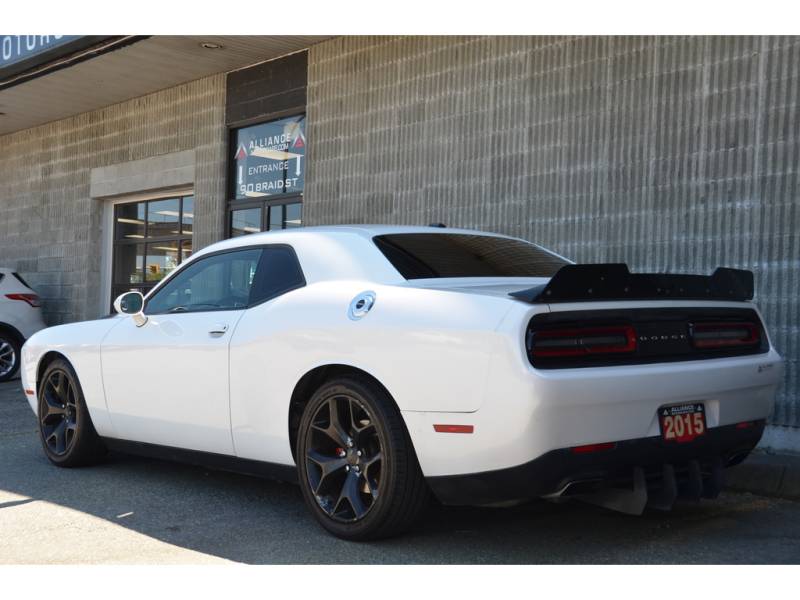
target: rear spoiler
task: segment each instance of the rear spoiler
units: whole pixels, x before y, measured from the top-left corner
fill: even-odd
[[[699,275],[630,273],[627,264],[578,264],[564,266],[545,284],[510,293],[512,297],[531,303],[554,303],[596,301],[641,300],[662,300],[666,299],[747,301],[754,297],[754,280],[752,271],[719,267],[709,276]]]

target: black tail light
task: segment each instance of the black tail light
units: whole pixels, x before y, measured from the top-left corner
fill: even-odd
[[[692,344],[696,349],[706,349],[727,348],[749,346],[756,346],[760,344],[760,329],[756,324],[749,322],[728,323],[724,322],[709,322],[705,323],[693,323],[690,328],[690,333]]]
[[[626,325],[619,326],[587,327],[537,331],[532,336],[530,353],[535,357],[571,357],[604,354],[628,353],[636,351],[636,333],[632,326]]]
[[[531,320],[527,329],[526,342],[528,357],[534,367],[544,369],[573,368],[697,360],[764,353],[768,352],[769,346],[761,321],[754,309],[716,308],[669,308],[560,311],[536,314]]]

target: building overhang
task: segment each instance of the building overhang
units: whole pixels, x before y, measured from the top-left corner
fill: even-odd
[[[13,60],[0,63],[0,135],[6,134],[97,109],[216,73],[231,71],[298,51],[324,40],[331,36],[66,36],[68,40],[25,54],[22,44],[20,55]]]

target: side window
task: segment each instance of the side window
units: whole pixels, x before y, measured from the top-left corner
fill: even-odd
[[[287,246],[273,246],[264,248],[250,295],[250,304],[252,305],[260,303],[305,285],[305,280],[299,262],[293,249]]]
[[[247,307],[259,261],[262,253],[262,249],[249,249],[224,253],[197,260],[178,273],[149,299],[145,308],[145,313],[154,314],[242,309]]]

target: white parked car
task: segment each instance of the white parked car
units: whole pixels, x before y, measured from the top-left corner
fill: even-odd
[[[668,509],[678,497],[712,497],[718,493],[723,468],[741,461],[760,439],[780,376],[781,358],[771,346],[758,309],[750,301],[754,285],[750,272],[719,268],[712,276],[630,274],[624,265],[575,265],[548,250],[518,239],[474,231],[427,227],[338,226],[265,233],[223,241],[197,252],[144,298],[135,291],[119,296],[114,318],[48,328],[31,338],[23,349],[23,386],[39,422],[44,452],[56,466],[78,466],[100,460],[107,449],[154,455],[298,481],[311,513],[331,533],[349,539],[375,539],[409,528],[432,493],[445,504],[497,505],[537,498],[581,498],[636,514],[648,505]]]
[[[12,378],[18,371],[20,362],[20,351],[26,339],[45,327],[41,312],[41,303],[39,297],[27,284],[19,274],[10,269],[0,268],[0,382],[6,381]]]

